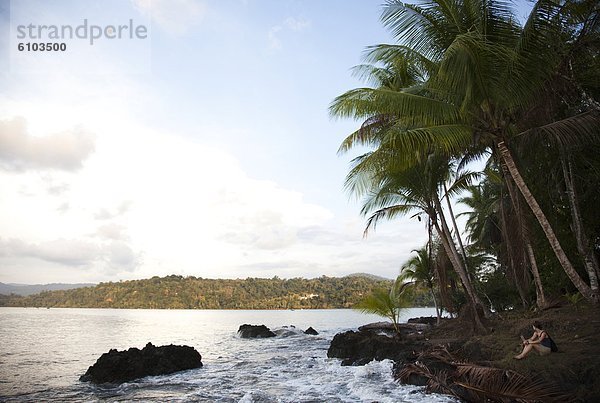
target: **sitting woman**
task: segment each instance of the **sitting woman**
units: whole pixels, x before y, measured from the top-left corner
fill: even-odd
[[[524,345],[522,352],[518,355],[514,356],[514,358],[519,360],[527,356],[531,350],[535,349],[540,355],[548,355],[551,351],[551,340],[547,332],[542,329],[542,325],[537,321],[533,323],[533,328],[534,332],[531,338],[525,339],[521,336],[523,347]]]

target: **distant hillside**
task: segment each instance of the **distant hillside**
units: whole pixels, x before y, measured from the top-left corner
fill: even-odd
[[[347,277],[362,277],[376,281],[391,281],[391,279],[376,275],[368,273],[353,273],[346,276]]]
[[[95,286],[68,290],[48,291],[24,297],[10,296],[0,296],[0,306],[68,307],[113,308],[158,308],[181,309],[285,309],[318,308],[348,308],[352,306],[375,287],[390,287],[391,280],[376,280],[361,276],[349,276],[340,278],[322,277],[311,279],[296,278],[292,279],[280,279],[276,277],[269,279],[251,278],[243,279],[207,279],[172,275],[165,277],[154,277],[150,279],[102,283]]]
[[[63,283],[41,284],[32,285],[4,283],[0,283],[0,294],[8,295],[13,294],[21,295],[22,296],[26,296],[39,293],[43,291],[67,290],[72,289],[92,286],[96,285],[92,283],[87,283],[67,284]]]

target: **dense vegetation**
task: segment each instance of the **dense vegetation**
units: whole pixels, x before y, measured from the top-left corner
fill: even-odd
[[[101,283],[96,286],[69,290],[49,291],[24,297],[14,295],[8,296],[0,296],[0,306],[59,307],[120,308],[195,309],[292,309],[349,308],[374,288],[390,286],[391,280],[376,279],[363,276],[349,276],[341,278],[323,277],[312,279],[295,278],[291,279],[280,279],[276,277],[269,279],[252,278],[242,279],[207,279],[172,275],[165,277],[157,277],[141,280]],[[414,300],[416,305],[428,303],[427,294],[417,294]]]
[[[415,5],[390,0],[383,6],[382,21],[397,42],[368,47],[364,63],[354,70],[370,87],[352,89],[336,98],[330,108],[332,116],[359,120],[363,124],[342,142],[340,152],[370,149],[355,159],[345,182],[349,193],[363,200],[361,213],[368,218],[365,234],[374,229],[377,222],[408,215],[423,222],[430,239],[405,266],[403,277],[429,288],[442,309],[468,314],[482,331],[481,315],[518,306],[546,308],[558,294],[599,304],[600,200],[600,9],[596,0],[536,1],[525,24],[520,24],[511,2],[491,0],[424,0]],[[459,230],[453,206],[459,201],[468,207],[466,231]]]

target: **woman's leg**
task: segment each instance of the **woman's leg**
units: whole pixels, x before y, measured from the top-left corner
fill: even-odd
[[[533,348],[541,355],[546,355],[550,353],[551,351],[552,350],[548,347],[544,346],[540,344],[532,344]]]
[[[524,347],[522,352],[518,355],[514,356],[515,359],[521,359],[523,358],[534,348],[532,344],[526,344]]]

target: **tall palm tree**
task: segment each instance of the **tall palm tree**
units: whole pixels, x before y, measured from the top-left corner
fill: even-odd
[[[357,163],[348,175],[347,186],[353,193],[364,197],[361,213],[369,216],[365,231],[365,236],[371,229],[375,229],[378,222],[383,219],[391,219],[411,213],[415,216],[425,215],[435,230],[451,263],[461,282],[471,306],[477,314],[473,316],[479,329],[484,329],[478,314],[478,310],[487,311],[476,292],[465,262],[460,256],[445,218],[445,214],[440,201],[443,186],[451,176],[452,164],[447,158],[434,154],[425,155],[421,161],[406,169],[394,170],[382,155],[378,158],[379,164],[363,164],[365,158],[369,158],[373,155],[368,154],[357,159]],[[469,186],[477,174],[469,172],[463,172],[453,176],[453,181],[447,191],[452,195]],[[391,160],[395,159],[392,153]]]
[[[573,91],[590,98],[579,83],[579,77],[568,69],[576,57],[597,35],[598,8],[592,5],[574,10],[550,0],[537,1],[524,27],[519,26],[509,3],[501,1],[477,0],[428,0],[417,6],[390,0],[384,6],[382,20],[395,36],[399,44],[377,46],[370,49],[367,58],[385,64],[395,60],[414,66],[413,70],[422,72],[420,78],[399,90],[388,87],[360,88],[346,92],[333,101],[330,112],[335,116],[363,119],[366,123],[341,145],[344,150],[360,145],[376,146],[376,150],[366,160],[376,165],[382,156],[395,151],[394,165],[398,167],[410,166],[420,154],[433,150],[456,156],[472,153],[492,152],[504,167],[541,227],[553,251],[568,277],[586,299],[598,303],[598,290],[585,283],[569,260],[548,219],[523,178],[514,157],[514,148],[522,139],[542,135],[555,137],[559,143],[596,137],[600,126],[600,109],[594,100],[583,102],[580,112],[563,118],[558,115],[561,91]],[[552,85],[552,93],[548,94],[548,83],[560,82],[560,86]],[[551,102],[544,95],[552,95]]]

